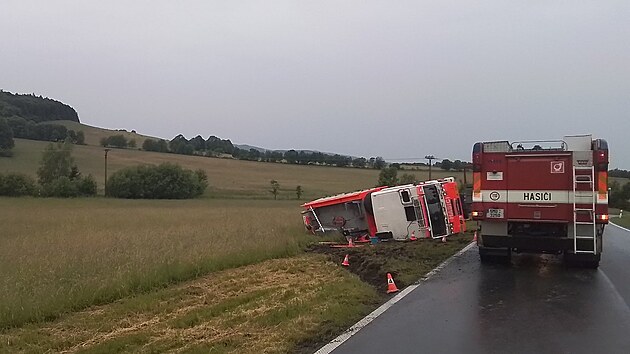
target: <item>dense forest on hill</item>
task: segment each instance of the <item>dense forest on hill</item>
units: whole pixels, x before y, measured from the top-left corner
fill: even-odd
[[[47,121],[62,120],[67,120],[79,122],[78,114],[71,106],[55,100],[32,94],[15,94],[0,90],[0,117],[10,118],[17,117],[36,123]]]

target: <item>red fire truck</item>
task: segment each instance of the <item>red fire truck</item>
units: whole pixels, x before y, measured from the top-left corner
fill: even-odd
[[[439,238],[465,231],[465,227],[462,206],[455,180],[451,176],[449,178],[393,187],[378,187],[361,191],[322,198],[303,204],[303,219],[306,229],[315,234],[331,232],[340,232],[345,236],[357,239],[375,236],[382,238],[391,238],[395,240],[409,240],[414,236],[418,238],[426,237]]]
[[[567,136],[558,141],[545,141],[511,142],[505,141],[479,142],[473,146],[473,193],[472,218],[478,221],[478,243],[481,262],[509,261],[512,252],[563,253],[567,264],[580,263],[594,268],[598,266],[602,251],[602,238],[604,227],[608,222],[608,189],[607,185],[608,145],[604,139],[593,139],[591,135]]]

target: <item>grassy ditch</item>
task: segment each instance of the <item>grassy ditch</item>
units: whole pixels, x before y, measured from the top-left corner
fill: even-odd
[[[221,271],[189,282],[66,315],[54,322],[29,325],[0,332],[0,352],[25,353],[57,352],[84,353],[138,352],[232,353],[281,353],[294,352],[332,335],[349,326],[373,309],[383,297],[373,288],[342,268],[326,260],[325,256],[312,254],[282,259],[270,260],[253,265]]]
[[[350,264],[347,269],[358,276],[365,282],[370,284],[380,291],[385,291],[387,287],[386,274],[391,273],[397,285],[401,289],[415,282],[446,259],[467,245],[472,241],[472,233],[450,236],[444,244],[441,240],[422,239],[412,242],[383,242],[375,246],[367,245],[351,248],[333,248],[324,244],[315,244],[310,246],[311,252],[326,254],[333,263],[341,264],[346,254],[348,255]]]
[[[345,250],[312,245],[310,253],[219,271],[196,279],[179,284],[66,314],[53,321],[29,324],[0,331],[0,352],[27,353],[54,352],[85,353],[138,352],[231,353],[310,353],[339,334],[393,295],[385,295],[386,284],[384,274],[391,271],[400,289],[413,282],[468,243],[471,235],[451,237],[447,243],[425,240],[408,243],[391,242]],[[350,255],[350,268],[340,266],[342,254],[347,251]]]

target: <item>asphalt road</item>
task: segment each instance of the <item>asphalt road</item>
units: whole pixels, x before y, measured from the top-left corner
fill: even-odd
[[[480,265],[476,246],[457,258],[436,275],[413,291],[333,351],[334,354],[351,353],[630,353],[630,233],[611,225],[605,231],[603,260],[598,270],[565,268],[560,256],[544,255],[513,255],[512,266]]]

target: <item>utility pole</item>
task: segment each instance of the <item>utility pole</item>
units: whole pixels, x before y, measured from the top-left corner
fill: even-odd
[[[426,159],[429,161],[429,180],[433,179],[432,178],[432,160],[436,159],[434,155],[426,155],[425,158]]]
[[[105,155],[104,154],[105,160],[105,176],[104,195],[107,196],[107,179],[108,175],[107,168],[108,162],[107,164],[108,152],[110,151],[109,147],[104,149]]]

